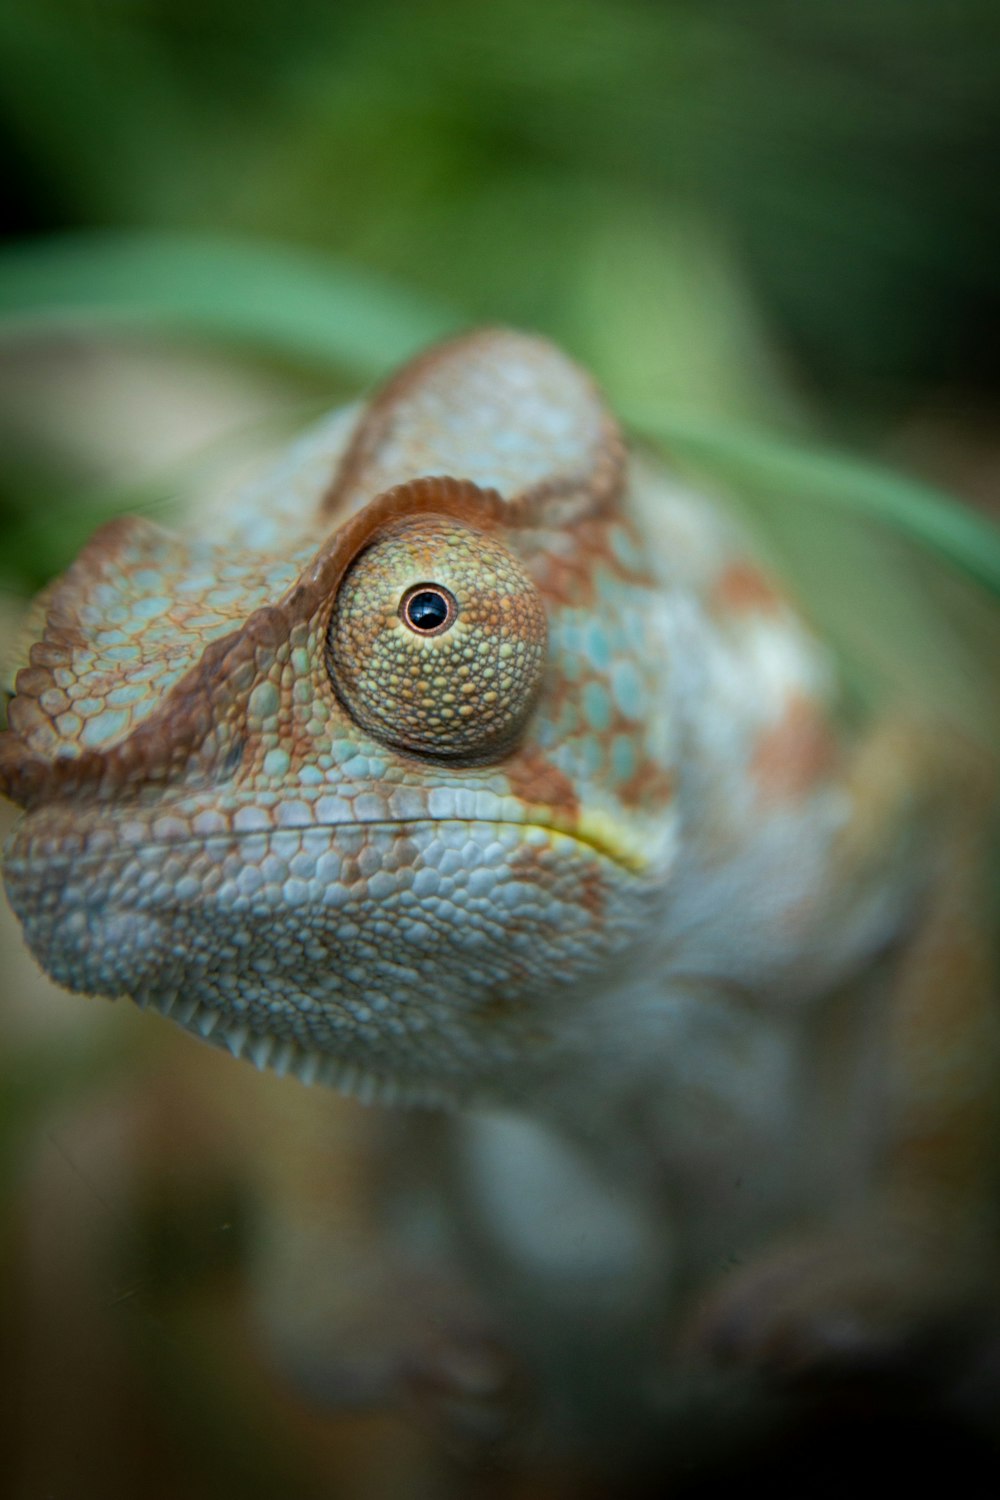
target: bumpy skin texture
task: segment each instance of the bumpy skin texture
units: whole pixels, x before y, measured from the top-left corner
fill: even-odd
[[[985,1193],[980,1144],[992,1121],[982,1059],[992,1059],[993,1020],[972,934],[940,920],[957,983],[929,984],[928,963],[887,958],[934,928],[945,850],[963,849],[933,739],[890,724],[854,737],[837,728],[832,663],[725,518],[629,453],[590,380],[543,340],[491,330],[436,348],[402,370],[368,404],[324,424],[211,537],[170,535],[141,519],[108,525],[37,605],[37,627],[0,742],[0,788],[26,810],[5,851],[5,888],[39,962],[67,988],[133,999],[256,1061],[373,1096],[517,1106],[575,1143],[599,1178],[628,1180],[634,1197],[680,1207],[686,1239],[667,1257],[629,1209],[605,1247],[611,1282],[660,1286],[668,1257],[691,1287],[725,1257],[757,1253],[790,1225],[823,1213],[849,1223],[855,1273],[809,1279],[813,1240],[709,1297],[694,1322],[696,1341],[753,1358],[810,1346],[809,1326],[863,1327],[878,1286],[892,1286],[894,1327],[933,1305],[919,1233],[902,1235],[906,1254],[881,1253],[901,1221],[980,1223]],[[487,1121],[473,1127],[469,1156],[490,1178],[479,1209],[517,1261],[558,1264],[561,1245],[508,1226],[508,1206],[576,1171]],[[431,592],[424,606],[428,630],[413,627],[406,601]],[[853,1009],[831,999],[853,986],[863,997]],[[589,1204],[590,1179],[569,1195]]]
[[[500,333],[448,346],[397,379],[359,424],[327,490],[279,560],[253,548],[253,521],[222,542],[179,541],[143,521],[115,522],[98,535],[50,595],[44,632],[19,680],[0,760],[6,790],[30,810],[5,857],[6,886],[32,947],[57,981],[74,988],[149,1002],[205,1032],[220,1027],[234,1049],[274,1047],[408,1087],[498,1093],[498,1069],[528,1066],[561,1044],[556,1014],[639,946],[701,947],[704,918],[684,933],[679,911],[710,877],[677,869],[683,804],[685,863],[759,861],[774,843],[766,914],[740,918],[761,954],[740,956],[740,980],[777,969],[792,987],[803,940],[775,942],[780,910],[823,881],[822,859],[849,811],[828,772],[837,750],[822,713],[828,665],[766,581],[743,561],[723,529],[667,493],[658,560],[627,509],[623,448],[589,383],[546,346]],[[513,695],[515,744],[495,732],[493,704],[478,703],[482,742],[456,743],[430,708],[400,700],[391,734],[392,697],[377,675],[381,646],[352,635],[359,573],[402,551],[388,603],[429,578],[454,583],[457,536],[471,553],[495,547],[518,559],[549,619],[544,683],[501,683],[502,710]],[[839,941],[836,968],[881,939],[886,920],[866,901]],[[484,384],[489,448],[463,452],[476,379]],[[466,619],[444,637],[420,642],[396,620],[396,642],[450,647]],[[418,524],[427,537],[418,560],[403,545]],[[681,776],[713,786],[693,799]],[[364,694],[346,668],[373,675]],[[801,870],[781,869],[797,846]]]

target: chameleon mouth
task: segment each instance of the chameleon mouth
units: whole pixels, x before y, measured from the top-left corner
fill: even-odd
[[[155,852],[196,848],[219,849],[258,842],[270,844],[310,834],[326,833],[333,837],[350,833],[436,828],[447,826],[516,829],[565,840],[632,874],[641,875],[650,867],[649,849],[641,846],[637,835],[604,813],[582,814],[572,823],[555,815],[512,817],[402,817],[334,822],[320,822],[228,829],[198,834],[166,836],[152,834],[142,839],[126,838],[113,842],[104,828],[97,824],[98,841],[92,842],[92,830],[64,829],[57,822],[54,834],[38,828],[39,814],[30,815],[15,829],[1,858],[0,869],[7,884],[36,876],[43,865],[57,882],[65,872],[91,866],[110,865]]]

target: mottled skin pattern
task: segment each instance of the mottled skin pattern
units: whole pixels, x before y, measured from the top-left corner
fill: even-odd
[[[839,725],[833,665],[726,519],[629,452],[598,393],[581,372],[542,340],[490,330],[439,347],[406,367],[369,402],[325,423],[209,537],[171,535],[141,519],[106,526],[37,604],[0,751],[0,789],[26,809],[4,855],[5,888],[38,961],[66,988],[133,1000],[256,1062],[373,1097],[474,1106],[451,1149],[452,1181],[503,1285],[529,1288],[510,1337],[556,1385],[553,1350],[620,1361],[625,1403],[654,1406],[640,1375],[680,1340],[682,1366],[709,1351],[743,1364],[798,1364],[892,1344],[984,1296],[992,1222],[988,1157],[995,1041],[990,978],[975,917],[976,827],[986,793],[935,733],[893,719],[854,731]],[[566,1380],[585,1414],[587,1379]]]

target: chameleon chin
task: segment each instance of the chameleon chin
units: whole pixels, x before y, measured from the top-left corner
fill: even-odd
[[[773,1405],[777,1386],[887,1367],[961,1330],[995,1302],[997,1016],[980,888],[988,781],[942,731],[893,708],[864,726],[841,716],[834,663],[724,514],[630,450],[591,380],[545,341],[490,329],[436,347],[403,368],[368,401],[322,423],[211,532],[170,533],[140,518],[112,522],[42,596],[0,745],[0,789],[24,810],[5,851],[4,886],[37,961],[65,988],[133,999],[240,1057],[391,1104],[445,1106],[404,1114],[381,1209],[351,1253],[379,1268],[383,1342],[395,1302],[408,1302],[372,1402],[398,1406],[421,1370],[453,1411],[494,1403],[513,1449],[669,1459],[700,1430],[709,1444]],[[300,1277],[297,1314],[270,1318],[286,1362],[318,1391],[339,1390],[344,1300],[324,1303]],[[480,1363],[439,1356],[452,1302]],[[391,1290],[434,1282],[444,1302],[421,1318],[420,1297]],[[507,1383],[481,1371],[518,1370],[519,1410],[505,1410]]]

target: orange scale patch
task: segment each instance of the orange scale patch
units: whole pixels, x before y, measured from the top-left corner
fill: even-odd
[[[791,696],[779,721],[760,735],[751,762],[751,772],[762,800],[769,804],[798,799],[809,793],[829,774],[837,758],[837,742],[829,723],[816,704],[799,692]]]
[[[576,789],[571,779],[555,765],[535,746],[526,746],[502,767],[513,795],[526,803],[542,806],[564,815],[569,819],[575,819],[579,811],[579,801]]]
[[[675,783],[673,775],[662,767],[652,762],[647,762],[630,777],[616,788],[617,795],[622,804],[630,809],[661,810],[673,801],[675,794]]]
[[[603,874],[599,867],[595,864],[581,862],[575,872],[575,884],[573,898],[577,906],[595,919],[595,926],[603,918],[606,904],[606,895]],[[549,849],[528,844],[518,849],[511,860],[511,870],[516,879],[530,885],[538,885],[548,892],[552,884],[552,857]]]
[[[773,613],[783,606],[785,601],[779,591],[765,573],[754,563],[746,559],[739,559],[728,564],[718,576],[712,588],[711,602],[719,610],[725,613],[743,614],[750,613]]]
[[[616,552],[612,540],[614,531],[625,531],[633,540],[633,532],[617,515],[612,520],[596,519],[578,521],[574,528],[574,544],[571,551],[564,552],[554,545],[550,551],[542,550],[531,558],[531,570],[538,587],[550,604],[573,607],[592,606],[597,600],[597,574],[599,568],[611,573],[616,579],[639,586],[652,586],[655,581],[649,573],[628,568]],[[636,549],[642,544],[634,538]]]

